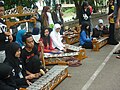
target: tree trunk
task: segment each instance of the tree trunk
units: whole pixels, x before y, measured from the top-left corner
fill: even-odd
[[[76,10],[76,18],[80,19],[80,18],[81,13],[80,15],[81,7],[82,0],[77,1],[79,0],[73,0],[75,4]]]

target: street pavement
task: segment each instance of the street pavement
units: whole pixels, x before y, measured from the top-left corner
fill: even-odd
[[[97,52],[90,50],[92,49],[86,49],[86,51],[88,58],[82,60],[82,65],[78,67],[69,67],[68,70],[69,74],[73,75],[72,76],[71,78],[67,78],[60,83],[54,90],[120,90],[120,59],[117,59],[116,56],[118,55],[113,54],[114,51],[118,49],[120,49],[120,45],[107,45],[99,49],[101,50]],[[97,18],[92,20],[93,21],[93,25],[97,24],[97,20],[100,18],[104,19],[106,25],[107,23],[108,25],[107,16],[106,14],[105,16]]]

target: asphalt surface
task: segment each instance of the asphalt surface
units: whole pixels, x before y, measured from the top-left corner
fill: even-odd
[[[90,49],[86,49],[87,55],[89,57],[83,60],[82,61],[82,65],[78,67],[69,67],[68,70],[69,74],[73,75],[72,76],[71,78],[67,78],[60,83],[54,90],[120,90],[120,59],[117,59],[116,56],[118,55],[113,54],[114,51],[118,49],[120,49],[120,45],[108,45],[107,43],[107,45],[101,48],[100,51],[96,52],[95,52]],[[105,24],[108,24],[107,17],[107,15],[105,15],[105,16],[93,19],[93,25],[97,24],[98,19],[101,18],[104,20]]]

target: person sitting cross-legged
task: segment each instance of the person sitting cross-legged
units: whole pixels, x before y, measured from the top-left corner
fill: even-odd
[[[32,33],[29,32],[27,33],[23,36],[23,40],[25,43],[26,44],[23,50],[22,49],[21,57],[25,66],[25,67],[29,74],[34,73],[32,74],[39,73],[41,69],[42,71],[43,69],[44,74],[46,69],[42,66],[42,63],[40,59],[38,50],[36,46],[34,44],[34,40],[32,36]]]
[[[60,34],[61,27],[60,24],[55,24],[53,30],[50,34],[50,36],[53,42],[52,45],[54,46],[52,47],[62,51],[66,52],[66,50],[65,46],[62,42],[62,36]]]
[[[57,49],[54,49],[52,46],[52,40],[50,36],[50,33],[48,28],[46,28],[43,30],[42,31],[40,42],[41,40],[44,45],[44,53],[59,53],[61,52]],[[41,47],[38,47],[39,52],[41,49]]]
[[[88,49],[92,49],[93,48],[92,45],[92,37],[90,35],[90,26],[88,22],[84,22],[82,25],[81,29],[79,43],[80,41],[80,46],[82,46],[84,48]]]
[[[93,34],[92,37],[100,38],[101,37],[104,35],[109,34],[108,28],[104,25],[104,23],[102,19],[99,19],[98,22],[98,26],[97,24],[93,30]]]

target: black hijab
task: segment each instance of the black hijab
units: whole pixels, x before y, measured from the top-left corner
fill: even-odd
[[[4,63],[0,63],[0,84],[1,86],[0,86],[0,90],[3,90],[3,87],[5,89],[6,88],[7,90],[15,90],[17,88],[17,86],[14,80],[13,80],[12,75],[14,75],[12,73],[13,68],[12,67]],[[7,84],[5,85],[5,84]],[[9,75],[10,75],[10,76]],[[9,77],[8,76],[9,76]]]
[[[0,63],[0,80],[3,79],[7,78],[9,74],[10,75],[12,72],[12,67],[11,67],[8,65],[4,63]]]
[[[19,44],[18,44],[14,42],[10,43],[6,46],[5,53],[6,54],[5,63],[7,63],[15,69],[15,72],[19,73],[21,71],[19,66],[20,62],[20,59],[16,57],[15,56],[16,51],[20,49],[20,48]]]

